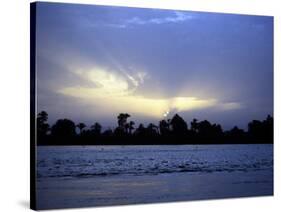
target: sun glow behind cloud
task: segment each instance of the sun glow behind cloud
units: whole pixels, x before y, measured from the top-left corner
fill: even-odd
[[[61,94],[74,97],[79,98],[95,105],[95,109],[98,109],[101,114],[107,114],[109,111],[115,113],[125,112],[158,118],[165,117],[172,112],[176,112],[200,109],[217,106],[219,105],[224,108],[222,103],[221,106],[216,98],[202,99],[191,97],[177,96],[170,98],[148,98],[144,96],[135,94],[135,91],[139,85],[143,84],[147,75],[145,72],[138,72],[133,75],[131,74],[119,74],[115,72],[97,68],[90,70],[79,70],[74,72],[78,77],[88,81],[93,84],[89,86],[77,85],[78,86],[65,87],[59,90]],[[240,104],[236,103],[226,103],[227,109],[238,108]]]

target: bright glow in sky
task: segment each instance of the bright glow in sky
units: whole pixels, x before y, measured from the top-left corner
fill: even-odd
[[[126,79],[113,73],[99,69],[87,71],[79,71],[75,72],[79,77],[87,79],[93,82],[93,87],[87,87],[83,86],[65,87],[58,91],[62,94],[84,99],[98,106],[100,113],[106,114],[108,110],[115,111],[116,115],[119,112],[124,110],[130,113],[151,116],[160,119],[163,114],[167,111],[171,111],[172,110],[176,112],[191,110],[196,109],[200,109],[217,105],[219,103],[214,99],[199,99],[195,97],[184,97],[162,98],[148,98],[134,93],[140,83],[144,83],[144,77],[137,78],[128,75]],[[141,72],[136,74],[137,77],[146,75]],[[130,88],[128,80],[132,82],[132,87]],[[233,104],[240,105],[237,103],[227,103],[224,105]]]
[[[235,125],[243,127],[252,119],[262,119],[273,112],[273,17],[254,16],[147,9],[47,3],[39,3],[37,10],[37,73],[38,111],[45,110],[49,113],[51,123],[60,118],[69,118],[75,121],[82,121],[89,125],[97,121],[106,126],[115,126],[117,114],[127,112],[135,122],[157,122],[164,118],[169,118],[178,112],[188,123],[194,118],[205,119],[220,123],[227,129]]]

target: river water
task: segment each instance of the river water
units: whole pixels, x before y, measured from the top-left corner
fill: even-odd
[[[141,146],[39,146],[37,150],[37,209],[45,209],[79,207],[115,205],[194,200],[221,198],[240,197],[273,195],[273,145],[267,144],[249,145],[163,145]]]

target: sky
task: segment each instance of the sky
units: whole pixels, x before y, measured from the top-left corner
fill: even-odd
[[[72,4],[46,3],[37,3],[36,42],[37,104],[37,112],[44,110],[49,114],[49,123],[53,124],[57,119],[68,118],[76,122],[83,122],[89,126],[96,122],[101,123],[106,129],[117,125],[117,114],[122,113],[129,113],[136,123],[157,123],[163,119],[170,119],[176,112],[189,123],[194,118],[220,123],[224,129],[229,129],[236,125],[246,129],[248,122],[254,119],[265,119],[268,114],[273,115],[273,17],[200,12],[183,11]]]

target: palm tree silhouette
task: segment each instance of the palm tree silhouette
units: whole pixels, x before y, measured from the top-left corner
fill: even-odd
[[[102,127],[97,121],[95,124],[91,126],[91,131],[92,129],[93,133],[98,135],[102,133],[101,132]]]
[[[127,123],[127,119],[131,116],[129,114],[125,113],[121,113],[117,116],[118,122],[118,127],[122,130],[126,132],[128,132],[129,126]]]
[[[129,124],[129,133],[132,134],[132,130],[134,129],[135,122],[134,121],[130,121]]]
[[[84,123],[80,123],[75,126],[78,127],[81,135],[82,131],[86,126]]]

